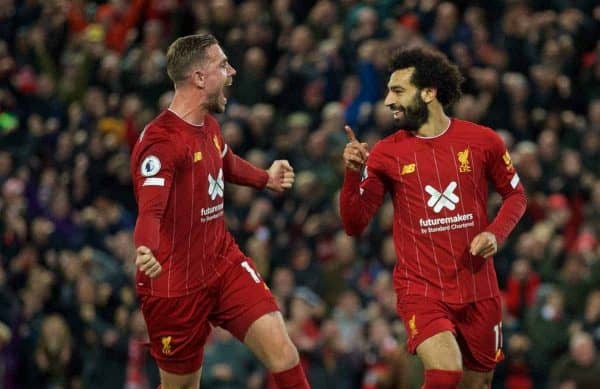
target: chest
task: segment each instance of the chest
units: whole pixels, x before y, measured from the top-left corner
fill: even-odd
[[[207,195],[214,200],[214,199],[223,197],[224,182],[223,171],[223,164],[221,156],[223,152],[223,147],[219,139],[216,135],[206,134],[196,134],[196,136],[189,135],[185,138],[183,158],[180,163],[180,179],[189,183],[197,195]]]
[[[486,153],[482,147],[464,142],[455,142],[442,146],[418,145],[408,148],[392,151],[388,154],[389,166],[388,174],[392,185],[392,191],[411,194],[418,197],[427,198],[442,195],[452,198],[454,193],[477,191],[482,182],[485,182]]]

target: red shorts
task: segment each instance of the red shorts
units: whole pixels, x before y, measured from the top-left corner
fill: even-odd
[[[443,303],[437,300],[414,295],[399,299],[397,306],[398,313],[404,323],[407,332],[409,352],[414,354],[421,343],[435,334],[448,330],[455,335],[461,351],[465,368],[479,372],[487,372],[493,370],[498,362],[503,359],[502,346],[502,314],[500,297],[494,297],[474,302],[462,304]]]
[[[213,286],[192,294],[173,298],[165,298],[146,295],[140,296],[141,307],[148,329],[152,355],[161,369],[173,374],[191,374],[201,367],[203,359],[203,348],[212,326],[219,326],[229,331],[239,340],[243,342],[246,333],[251,324],[263,315],[279,309],[268,287],[260,277],[251,259],[247,258],[244,262],[229,268]]]

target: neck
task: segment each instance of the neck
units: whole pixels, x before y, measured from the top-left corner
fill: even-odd
[[[194,92],[182,88],[176,90],[172,101],[168,108],[172,112],[185,121],[196,126],[204,124],[205,115],[208,113],[205,103],[206,97]]]
[[[434,137],[442,133],[447,130],[450,124],[450,119],[445,113],[441,107],[430,111],[428,121],[420,127],[416,134],[422,137]]]

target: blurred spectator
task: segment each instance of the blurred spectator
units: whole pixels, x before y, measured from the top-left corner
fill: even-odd
[[[571,385],[577,388],[592,388],[600,385],[600,361],[592,338],[588,333],[582,332],[574,334],[571,338],[569,348],[569,353],[556,362],[552,369],[550,384],[550,388],[563,388]]]
[[[532,306],[535,301],[540,281],[539,275],[531,269],[529,262],[525,259],[518,259],[513,262],[511,272],[506,282],[506,290],[505,298],[508,311],[515,317],[522,318],[527,309]]]
[[[537,306],[529,312],[529,316],[526,320],[525,327],[531,341],[531,364],[535,387],[544,387],[546,378],[550,371],[552,361],[559,357],[567,349],[568,339],[568,327],[569,321],[564,309],[565,302],[563,294],[558,289],[553,289],[548,291]]]
[[[211,336],[211,340],[207,344],[204,355],[203,370],[201,385],[212,388],[221,389],[246,387],[252,389],[257,389],[262,387],[262,374],[259,362],[246,347],[226,331],[216,327]]]
[[[34,388],[61,387],[82,388],[81,374],[83,367],[79,351],[74,343],[66,322],[60,315],[50,315],[41,322],[39,338],[36,346],[32,353],[27,356],[29,365],[26,373],[20,378],[25,379],[22,383],[23,387]]]

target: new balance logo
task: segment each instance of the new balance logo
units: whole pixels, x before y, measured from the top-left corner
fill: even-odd
[[[453,193],[457,187],[457,183],[453,181],[441,192],[429,185],[425,185],[425,191],[431,196],[427,203],[428,206],[432,208],[435,213],[439,213],[444,207],[452,211],[456,209],[456,205],[459,201],[459,197]]]
[[[223,198],[224,194],[224,189],[223,172],[220,168],[217,178],[213,178],[211,174],[208,175],[208,179],[209,183],[208,193],[211,198],[211,200],[215,200],[218,196]]]

